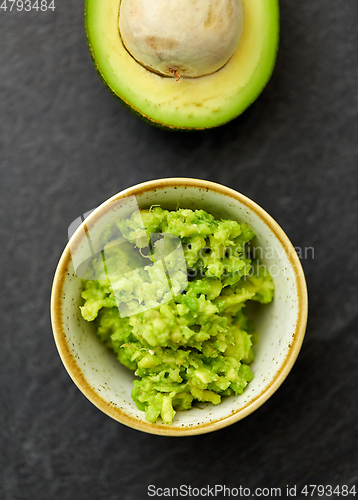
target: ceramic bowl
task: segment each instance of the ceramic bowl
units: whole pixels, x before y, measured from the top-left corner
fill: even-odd
[[[288,238],[276,222],[258,205],[243,195],[224,186],[203,180],[183,178],[170,178],[147,182],[131,187],[112,197],[91,213],[73,234],[61,257],[54,278],[51,301],[51,316],[55,342],[64,365],[76,385],[91,402],[110,417],[130,427],[149,433],[171,436],[183,436],[206,433],[222,428],[240,420],[258,408],[277,390],[289,373],[297,357],[304,337],[307,318],[307,290],[303,271],[296,252]],[[253,245],[260,250],[259,260],[269,268],[275,283],[275,296],[272,304],[260,306],[254,321],[260,338],[255,346],[255,359],[251,366],[254,377],[242,395],[222,398],[222,402],[217,406],[207,403],[186,411],[177,412],[172,424],[150,423],[145,420],[143,412],[137,409],[131,397],[131,392],[134,375],[118,362],[114,354],[102,344],[95,334],[93,324],[85,321],[80,315],[81,295],[81,282],[78,264],[90,256],[86,234],[100,231],[104,222],[112,221],[129,201],[143,208],[158,204],[167,209],[188,208],[206,210],[217,218],[227,218],[250,224],[256,235]]]

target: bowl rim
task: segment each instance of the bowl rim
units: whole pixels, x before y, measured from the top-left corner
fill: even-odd
[[[295,275],[297,288],[298,308],[298,316],[295,332],[286,358],[270,383],[261,393],[243,407],[228,416],[202,424],[180,427],[174,427],[169,425],[152,423],[138,420],[104,400],[86,380],[68,346],[62,320],[62,291],[71,258],[70,247],[79,236],[83,223],[79,227],[68,242],[60,258],[54,277],[52,288],[50,309],[52,326],[55,343],[62,361],[69,375],[80,390],[97,408],[115,420],[134,429],[152,434],[168,436],[189,436],[211,432],[230,425],[244,418],[256,410],[273,395],[287,377],[293,366],[300,351],[305,334],[308,314],[308,298],[306,282],[302,266],[294,247],[285,233],[275,220],[263,209],[253,201],[237,191],[217,183],[205,180],[181,177],[174,177],[147,181],[130,187],[116,194],[105,201],[86,218],[85,223],[92,219],[102,216],[111,202],[117,201],[126,197],[166,188],[181,187],[196,188],[207,191],[212,191],[235,199],[252,211],[264,222],[278,239],[284,249]]]

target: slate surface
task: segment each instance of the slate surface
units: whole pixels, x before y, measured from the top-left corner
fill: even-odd
[[[281,0],[281,41],[275,73],[259,100],[241,117],[220,129],[197,133],[175,133],[158,130],[140,121],[116,101],[101,83],[91,63],[84,35],[82,2],[55,0],[56,12],[0,12],[0,127],[1,131],[0,232],[1,241],[0,450],[0,499],[5,500],[89,500],[146,499],[148,484],[173,487],[183,484],[199,487],[224,483],[227,487],[298,487],[298,491],[306,484],[357,485],[358,281],[358,189],[358,59],[357,2],[340,0]],[[120,190],[141,181],[168,176],[190,176],[218,181],[247,195],[264,207],[280,224],[297,247],[314,247],[314,257],[303,260],[310,295],[310,315],[306,338],[296,364],[282,387],[265,405],[242,422],[212,434],[184,439],[149,436],[118,424],[97,410],[75,387],[63,367],[53,341],[49,316],[49,297],[55,267],[65,245],[68,223]]]

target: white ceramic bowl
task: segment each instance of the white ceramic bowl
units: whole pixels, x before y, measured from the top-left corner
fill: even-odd
[[[51,301],[51,316],[55,341],[62,360],[69,374],[77,386],[90,401],[109,416],[126,425],[145,432],[170,436],[183,436],[210,432],[231,424],[247,416],[264,403],[279,387],[290,371],[297,357],[304,337],[307,319],[307,289],[301,264],[291,243],[281,228],[264,210],[248,198],[224,186],[203,180],[179,178],[152,181],[134,186],[112,197],[95,210],[84,222],[93,231],[103,226],[103,221],[112,219],[124,199],[135,199],[140,208],[158,204],[167,209],[186,208],[202,208],[218,218],[226,218],[248,223],[256,233],[255,247],[260,248],[261,260],[270,269],[276,287],[274,301],[269,305],[262,305],[255,322],[259,335],[259,340],[255,347],[255,359],[251,366],[254,377],[242,395],[223,398],[220,405],[205,404],[187,411],[177,412],[173,424],[150,423],[145,420],[143,412],[137,409],[130,396],[134,375],[117,361],[115,355],[102,344],[95,334],[92,324],[83,320],[80,313],[81,295],[81,280],[75,274],[73,262],[85,260],[88,249],[83,223],[77,230],[66,247],[59,262],[54,279]]]

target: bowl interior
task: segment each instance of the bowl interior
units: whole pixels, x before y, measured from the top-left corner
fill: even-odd
[[[77,385],[94,404],[114,418],[128,425],[150,432],[168,434],[193,433],[194,428],[206,433],[215,423],[229,419],[237,420],[245,416],[267,399],[269,391],[273,392],[281,382],[280,378],[283,370],[292,357],[292,348],[299,340],[295,338],[300,310],[300,303],[297,264],[293,257],[293,248],[269,216],[265,219],[255,205],[243,197],[229,196],[229,192],[186,185],[167,185],[163,187],[135,191],[123,200],[119,194],[101,206],[86,219],[87,228],[94,234],[102,230],[104,221],[110,221],[135,205],[148,208],[155,204],[167,209],[186,208],[202,208],[218,218],[228,218],[249,224],[255,232],[254,244],[257,258],[270,269],[276,288],[274,302],[269,305],[259,305],[253,309],[254,318],[259,337],[255,350],[255,360],[251,366],[255,378],[248,386],[243,395],[223,398],[221,405],[204,404],[187,411],[177,413],[171,427],[162,423],[152,424],[145,421],[144,413],[137,409],[131,397],[132,384],[134,379],[133,373],[119,363],[113,353],[106,348],[96,336],[93,324],[85,321],[81,316],[79,307],[82,303],[81,294],[81,279],[76,275],[77,264],[87,259],[91,254],[83,226],[78,229],[71,242],[71,250],[67,247],[58,268],[57,287],[54,292],[54,306],[53,319],[56,343],[67,370]]]

